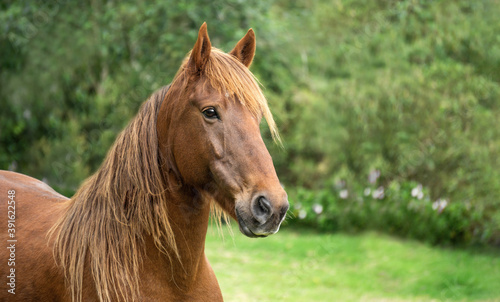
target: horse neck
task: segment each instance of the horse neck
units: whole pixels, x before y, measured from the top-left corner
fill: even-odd
[[[167,193],[169,219],[175,239],[179,256],[179,260],[174,256],[168,260],[166,255],[159,259],[157,264],[164,266],[163,270],[168,274],[172,274],[174,283],[176,287],[182,290],[188,290],[196,281],[198,273],[204,264],[205,258],[204,250],[210,210],[210,203],[199,194],[196,190],[183,188],[182,189]],[[151,249],[147,248],[149,254]]]
[[[160,151],[163,165],[169,168],[162,171],[167,185],[166,198],[169,223],[174,236],[179,257],[175,257],[173,250],[170,256],[164,255],[163,259],[157,259],[157,264],[161,265],[167,274],[171,274],[176,288],[188,290],[196,279],[198,273],[205,261],[204,247],[210,211],[210,203],[208,199],[203,197],[199,192],[190,186],[182,185],[177,171],[171,160],[170,139],[173,135],[170,131],[170,117],[168,113],[171,107],[162,105],[159,109],[156,126]],[[179,98],[183,90],[182,85],[173,85],[168,85],[168,94],[161,99],[169,104],[174,100]],[[150,257],[156,257],[157,251],[154,256],[149,251],[154,250],[154,244],[150,239],[147,248]],[[184,78],[180,76],[178,81],[183,82]]]

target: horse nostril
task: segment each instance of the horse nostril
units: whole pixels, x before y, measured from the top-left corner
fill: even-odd
[[[289,208],[289,207],[288,203],[287,205],[283,206],[281,209],[279,216],[280,221],[283,221],[287,212]]]
[[[255,200],[255,201],[252,207],[252,212],[255,218],[258,222],[262,224],[266,223],[266,222],[272,214],[272,208],[270,203],[265,197],[261,196]]]
[[[263,212],[261,213],[266,213],[266,214],[271,212],[271,206],[268,200],[263,197],[260,197],[258,200],[258,202],[260,209]]]

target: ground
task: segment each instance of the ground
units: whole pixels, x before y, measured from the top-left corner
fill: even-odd
[[[232,229],[234,236],[229,235],[229,228],[223,227],[223,238],[215,227],[210,227],[208,232],[206,252],[217,276],[226,301],[442,301],[500,301],[500,250],[488,249],[454,249],[430,246],[419,242],[398,239],[375,233],[368,233],[354,236],[345,234],[321,234],[309,231],[285,229],[270,237],[263,239],[250,239],[240,234],[237,228],[233,225]]]

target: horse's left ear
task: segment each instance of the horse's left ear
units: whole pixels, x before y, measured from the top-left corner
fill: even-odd
[[[247,33],[237,44],[234,48],[229,54],[234,56],[242,63],[246,66],[249,67],[252,63],[255,52],[256,46],[256,42],[255,35],[253,29],[249,29]]]

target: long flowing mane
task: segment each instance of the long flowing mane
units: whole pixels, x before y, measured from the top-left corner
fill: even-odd
[[[138,114],[118,137],[100,168],[94,175],[87,179],[72,198],[67,213],[51,228],[51,233],[55,233],[55,256],[64,269],[71,291],[73,301],[81,301],[82,286],[85,260],[90,258],[90,268],[96,284],[97,292],[101,301],[111,301],[112,292],[120,294],[123,300],[135,300],[139,284],[138,271],[141,260],[140,251],[145,234],[151,235],[159,249],[169,255],[168,248],[176,252],[173,234],[169,223],[165,197],[165,185],[160,166],[160,158],[155,125],[158,110],[169,87],[164,87],[152,95],[142,106]]]
[[[73,301],[82,301],[83,276],[88,267],[84,267],[87,261],[94,281],[98,296],[101,301],[110,301],[117,298],[126,301],[137,300],[139,291],[139,271],[144,250],[145,235],[151,236],[157,248],[171,259],[179,256],[174,237],[168,218],[167,203],[165,191],[171,188],[169,182],[162,170],[166,168],[175,169],[171,159],[162,158],[158,145],[156,123],[161,104],[168,101],[169,113],[181,101],[177,93],[187,86],[188,71],[186,58],[170,86],[165,86],[151,96],[142,106],[138,114],[121,133],[108,153],[100,169],[86,180],[69,202],[67,211],[50,230],[49,234],[54,237],[54,256],[65,272]],[[254,75],[233,56],[213,48],[203,75],[218,92],[242,103],[254,114],[265,117],[274,138],[279,141],[279,135],[265,98]],[[222,215],[221,210],[212,202],[213,207],[219,220]]]

